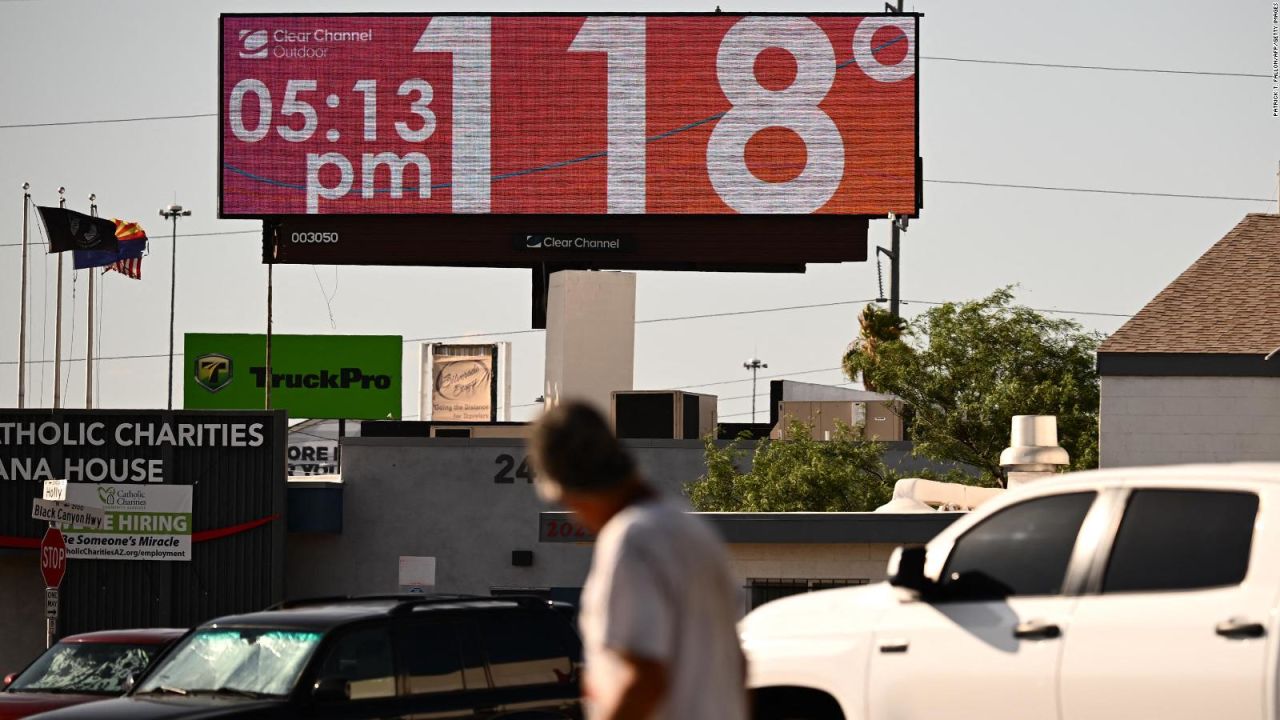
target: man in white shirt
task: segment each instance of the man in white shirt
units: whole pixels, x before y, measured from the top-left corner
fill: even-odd
[[[714,530],[675,500],[662,497],[639,477],[634,462],[614,437],[602,415],[583,403],[570,403],[551,410],[536,423],[530,445],[541,497],[572,510],[597,537],[591,570],[583,591],[580,618],[586,664],[583,691],[590,720],[744,720],[746,716],[745,667],[735,627],[738,614],[736,584],[729,570],[727,552]]]

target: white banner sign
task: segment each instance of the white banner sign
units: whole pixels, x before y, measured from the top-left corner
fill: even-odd
[[[69,558],[80,559],[191,561],[192,504],[192,487],[183,485],[112,485],[89,483],[69,483],[66,498],[71,503],[102,509],[105,518],[100,528],[69,526],[63,529]]]

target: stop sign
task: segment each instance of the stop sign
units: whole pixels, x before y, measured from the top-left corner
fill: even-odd
[[[63,579],[66,568],[67,551],[61,531],[51,526],[43,537],[40,547],[40,554],[41,570],[46,586],[52,588],[59,587]]]

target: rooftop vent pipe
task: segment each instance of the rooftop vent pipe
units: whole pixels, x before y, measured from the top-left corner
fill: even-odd
[[[1010,488],[1055,474],[1069,464],[1069,455],[1058,443],[1056,416],[1048,415],[1019,415],[1012,418],[1011,443],[1000,455],[1000,463],[1005,472],[1006,486]]]

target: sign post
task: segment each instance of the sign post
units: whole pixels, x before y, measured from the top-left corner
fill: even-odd
[[[42,538],[40,546],[40,556],[41,570],[46,587],[46,648],[51,647],[55,639],[59,601],[58,589],[65,576],[67,552],[61,531],[51,525]]]

